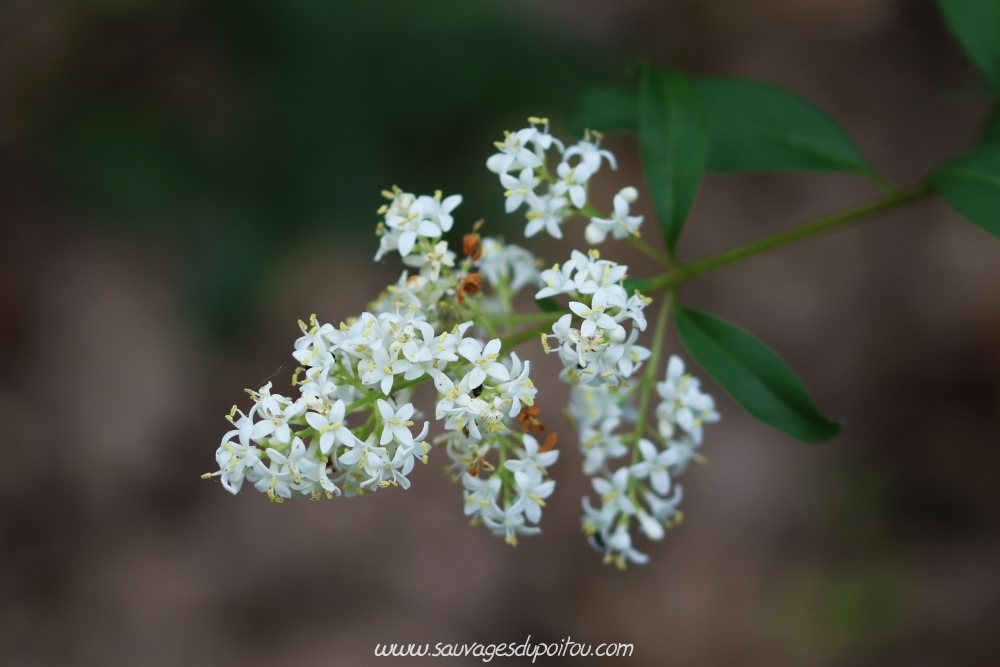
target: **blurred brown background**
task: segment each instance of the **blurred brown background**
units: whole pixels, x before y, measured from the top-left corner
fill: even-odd
[[[375,643],[558,640],[635,642],[635,665],[997,665],[1000,653],[1000,244],[937,202],[714,274],[684,289],[683,299],[740,322],[776,348],[800,372],[826,413],[845,419],[844,435],[823,446],[805,447],[751,420],[713,385],[725,419],[707,432],[707,464],[683,475],[686,521],[661,544],[640,543],[653,562],[619,573],[588,548],[578,528],[579,498],[587,489],[571,430],[558,417],[567,393],[534,343],[523,351],[538,364],[544,411],[562,436],[557,489],[543,519],[544,532],[513,549],[462,519],[461,491],[442,475],[443,454],[413,474],[414,488],[355,499],[273,505],[252,490],[234,498],[198,475],[210,470],[229,407],[286,361],[300,318],[312,312],[335,322],[359,310],[401,269],[396,261],[373,265],[375,211],[383,187],[465,193],[458,227],[486,215],[489,231],[521,242],[520,222],[502,214],[500,187],[483,166],[495,136],[536,113],[563,119],[580,89],[620,80],[638,55],[697,74],[748,75],[788,85],[828,108],[890,179],[908,185],[968,144],[984,107],[977,84],[931,0],[857,0],[432,2],[8,0],[0,4],[0,377],[0,665],[359,665],[373,663]],[[681,258],[694,258],[877,195],[867,184],[842,176],[708,177],[682,245]],[[635,146],[625,137],[609,140],[623,167],[595,181],[595,202],[641,179]],[[626,246],[603,249],[641,276],[655,270]],[[550,262],[564,259],[572,243],[540,242],[530,247]]]

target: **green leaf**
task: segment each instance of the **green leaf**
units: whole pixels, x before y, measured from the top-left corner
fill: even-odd
[[[643,64],[637,114],[639,143],[647,182],[667,250],[672,255],[700,185],[707,157],[708,145],[708,121],[698,95],[684,76],[673,70]]]
[[[819,410],[802,382],[791,369],[776,353],[743,329],[713,315],[677,305],[675,309],[677,326],[682,342],[693,357],[734,399],[756,418],[803,442],[812,443],[823,441],[835,436],[840,430],[839,424],[826,418]]]
[[[1000,91],[1000,3],[996,0],[938,0],[939,7],[949,26],[963,48],[968,58],[984,77],[989,87],[995,91]]]
[[[567,309],[551,297],[541,299],[537,299],[536,303],[542,312],[555,312],[564,311]]]
[[[875,173],[845,131],[825,112],[809,100],[786,88],[750,79],[715,77],[696,80],[694,84],[705,105],[711,124],[711,143],[707,169],[720,172],[811,170],[816,171],[848,171],[871,175]]]
[[[937,168],[931,175],[931,182],[934,188],[949,204],[970,221],[1000,239],[1000,145],[986,145],[973,150]]]
[[[988,114],[981,123],[977,131],[976,141],[977,145],[1000,144],[1000,107],[994,103],[991,108]]]
[[[569,129],[576,134],[582,136],[587,129],[599,131],[606,134],[618,131],[636,131],[637,102],[635,90],[618,86],[604,86],[590,89],[581,94],[568,120]]]

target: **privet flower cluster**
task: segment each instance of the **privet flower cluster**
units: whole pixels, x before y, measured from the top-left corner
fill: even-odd
[[[524,408],[533,407],[537,391],[530,377],[530,362],[512,353],[504,356],[500,339],[482,337],[491,308],[504,309],[482,298],[483,278],[506,303],[520,288],[538,281],[536,261],[528,251],[474,234],[466,235],[461,262],[441,236],[453,226],[452,212],[461,202],[461,196],[417,196],[394,188],[380,212],[385,217],[379,227],[380,245],[376,259],[397,250],[408,269],[367,311],[336,326],[311,318],[295,343],[293,355],[300,365],[292,379],[299,395],[293,398],[272,393],[270,384],[249,394],[255,403],[245,415],[234,406],[229,418],[235,428],[224,435],[216,456],[220,469],[216,474],[226,489],[237,494],[246,479],[277,503],[296,494],[312,497],[354,496],[390,486],[410,487],[408,476],[417,461],[428,462],[428,421],[415,433],[421,414],[410,401],[417,384],[431,380],[439,393],[434,415],[445,431],[435,439],[464,470],[462,478],[466,491],[466,513],[516,544],[516,535],[537,533],[542,508],[555,487],[546,470],[559,457],[552,440],[541,447],[531,435],[513,433],[510,427]],[[499,470],[486,460],[493,451],[499,453]]]
[[[543,230],[555,238],[562,238],[562,224],[569,219],[581,216],[591,218],[584,234],[589,244],[601,244],[610,233],[616,240],[637,235],[644,217],[630,215],[630,206],[639,196],[635,187],[625,187],[614,197],[612,216],[602,219],[588,202],[590,180],[606,161],[613,170],[618,167],[613,154],[600,146],[602,135],[588,130],[584,139],[568,148],[550,134],[547,119],[531,117],[529,126],[513,133],[506,131],[504,141],[494,142],[500,152],[488,158],[487,168],[498,175],[505,190],[506,210],[509,214],[527,205],[525,235],[530,238]],[[547,167],[550,153],[554,153],[560,158],[553,175]]]
[[[543,271],[530,251],[494,238],[481,238],[477,222],[454,251],[444,236],[455,228],[453,213],[462,201],[461,195],[415,195],[394,187],[379,210],[377,262],[397,251],[406,269],[364,312],[335,326],[311,316],[292,352],[299,365],[291,380],[297,396],[274,394],[271,383],[249,393],[254,405],[244,414],[235,405],[228,418],[232,425],[215,453],[219,470],[204,477],[218,477],[225,489],[237,494],[246,480],[277,503],[298,494],[312,498],[361,495],[391,486],[407,489],[415,462],[427,463],[433,445],[444,450],[451,462],[445,470],[463,488],[464,514],[515,546],[519,535],[538,534],[542,511],[556,484],[547,471],[557,460],[556,434],[533,436],[543,430],[529,361],[506,349],[500,331],[513,336],[520,317],[546,322],[540,329],[543,351],[557,354],[563,365],[559,378],[572,385],[567,415],[578,431],[585,470],[601,500],[597,509],[584,497],[583,527],[592,544],[620,567],[648,559],[632,546],[632,520],[649,539],[657,540],[680,519],[681,488],[671,482],[692,460],[698,460],[704,424],[719,420],[712,401],[676,356],[670,359],[665,380],[658,384],[657,429],[646,425],[633,404],[641,384],[635,377],[652,352],[637,343],[651,299],[624,287],[627,267],[602,258],[598,250],[573,251],[568,261]],[[508,213],[527,205],[525,237],[543,231],[561,239],[563,223],[576,216],[589,219],[584,235],[590,244],[638,236],[643,218],[629,213],[638,191],[626,186],[613,199],[613,212],[605,218],[588,201],[590,180],[605,163],[616,169],[615,157],[600,145],[601,136],[593,132],[569,148],[550,134],[546,119],[531,118],[529,127],[506,135],[486,165],[503,183]],[[536,299],[563,309],[561,314],[518,317],[512,306],[516,294],[533,285]],[[442,431],[428,440],[430,426],[411,399],[421,383],[433,384],[437,395],[433,414]],[[551,155],[559,157],[553,175],[546,166]]]
[[[665,380],[655,385],[661,401],[656,408],[658,426],[655,435],[648,433],[642,424],[621,432],[623,424],[635,425],[638,415],[632,403],[633,388],[606,385],[573,387],[568,412],[578,428],[580,445],[585,458],[584,473],[593,476],[592,484],[601,501],[596,509],[587,496],[583,498],[582,528],[595,548],[604,552],[605,561],[624,569],[627,562],[645,564],[649,558],[633,546],[632,530],[633,522],[648,539],[658,541],[665,536],[664,528],[671,528],[682,521],[683,515],[678,506],[683,496],[682,486],[673,484],[673,478],[682,473],[691,460],[704,461],[697,451],[703,440],[703,425],[720,420],[713,398],[700,390],[700,380],[684,373],[684,363],[678,356],[669,359]]]
[[[596,249],[585,255],[576,251],[562,267],[557,265],[541,274],[542,289],[536,294],[536,299],[568,294],[570,314],[563,315],[541,339],[546,352],[557,351],[564,367],[559,377],[573,386],[568,413],[577,427],[585,474],[594,476],[593,486],[601,499],[600,509],[594,509],[588,497],[583,499],[583,528],[594,547],[604,552],[606,561],[624,567],[626,562],[645,563],[648,557],[633,547],[630,529],[633,519],[650,540],[662,540],[665,530],[683,517],[676,508],[682,497],[681,486],[671,490],[671,474],[679,474],[695,456],[703,436],[703,425],[719,420],[712,397],[700,391],[700,380],[684,374],[683,361],[674,355],[669,361],[666,379],[656,386],[662,401],[656,408],[660,448],[640,428],[624,435],[618,431],[622,423],[637,421],[638,415],[631,402],[637,388],[630,381],[652,352],[636,343],[639,332],[647,327],[643,310],[650,300],[637,291],[629,297],[622,284],[628,267],[601,258]],[[631,465],[622,465],[612,472],[611,462],[633,452]],[[633,327],[627,333],[623,322]]]

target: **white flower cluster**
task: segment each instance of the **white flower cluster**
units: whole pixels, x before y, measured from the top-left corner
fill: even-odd
[[[555,481],[548,478],[547,468],[558,459],[559,451],[539,445],[535,438],[526,433],[520,436],[522,447],[517,447],[509,440],[503,444],[518,456],[504,460],[500,469],[496,469],[489,477],[480,477],[476,473],[492,466],[486,466],[482,457],[484,447],[468,446],[472,443],[451,442],[448,450],[456,463],[466,469],[462,474],[462,482],[465,489],[465,513],[474,524],[482,522],[498,536],[504,536],[507,542],[516,547],[518,534],[531,535],[541,531],[536,525],[540,520],[545,501],[554,491]]]
[[[609,232],[617,239],[638,234],[643,217],[629,215],[629,207],[639,195],[633,187],[623,188],[614,199],[614,212],[611,218],[605,219],[595,215],[596,210],[588,204],[589,181],[607,160],[613,170],[618,167],[612,153],[600,147],[601,134],[588,131],[584,139],[568,148],[549,133],[548,119],[532,117],[528,119],[530,126],[513,133],[505,132],[505,141],[495,143],[500,152],[487,159],[487,168],[498,175],[505,191],[507,213],[513,212],[523,205],[527,205],[525,236],[531,237],[543,230],[555,238],[562,238],[561,226],[567,219],[578,216],[589,217],[591,221],[586,230],[586,240],[593,245],[604,241]],[[554,149],[560,159],[554,175],[547,169],[549,151]],[[544,192],[539,188],[543,184],[547,185]]]
[[[271,392],[271,383],[251,394],[255,405],[244,415],[234,406],[229,418],[235,428],[225,434],[215,456],[220,470],[205,477],[218,477],[229,492],[238,493],[246,479],[277,503],[296,494],[313,497],[362,494],[392,485],[407,489],[416,458],[427,463],[429,422],[415,435],[411,429],[420,415],[410,401],[415,385],[431,379],[440,394],[434,414],[447,431],[438,439],[465,468],[466,510],[513,543],[517,534],[536,534],[542,507],[555,486],[545,471],[559,456],[551,447],[540,448],[532,436],[513,436],[506,421],[517,418],[523,406],[533,406],[537,391],[529,376],[531,364],[512,353],[503,364],[499,338],[486,341],[469,334],[483,317],[478,264],[490,283],[514,292],[539,278],[533,256],[525,250],[471,234],[466,237],[465,259],[460,262],[440,237],[454,225],[451,214],[462,197],[416,196],[396,188],[384,194],[391,202],[381,208],[379,259],[391,250],[398,250],[415,275],[405,272],[368,311],[337,326],[319,323],[315,316],[303,324],[293,354],[300,366],[293,377],[299,396],[291,399]],[[483,457],[497,450],[501,469],[486,480],[478,478],[479,470],[494,469]]]
[[[659,446],[643,436],[641,428],[625,434],[617,432],[623,422],[636,422],[636,410],[628,403],[633,394],[626,390],[605,385],[574,387],[569,412],[578,429],[581,446],[585,458],[584,473],[595,476],[591,484],[601,500],[600,508],[594,508],[587,496],[583,500],[583,528],[595,548],[605,553],[605,560],[623,569],[627,562],[645,564],[649,558],[634,547],[631,531],[633,517],[641,532],[649,539],[655,541],[664,538],[665,530],[680,522],[684,514],[677,508],[682,498],[682,487],[672,484],[672,478],[680,474],[692,459],[700,459],[696,451],[703,439],[703,424],[719,421],[712,397],[700,391],[700,380],[684,373],[683,360],[673,355],[669,361],[665,380],[657,384],[657,390],[662,400],[656,410],[659,423]],[[625,456],[630,451],[634,452],[630,463],[611,470],[610,462]],[[631,451],[626,443],[635,443],[636,449]]]
[[[443,199],[441,191],[437,191],[433,196],[419,196],[401,191],[397,186],[391,191],[384,191],[383,195],[391,201],[379,209],[379,213],[384,215],[384,228],[380,225],[379,231],[381,237],[380,246],[375,258],[378,262],[388,251],[397,250],[404,258],[412,252],[419,239],[432,239],[441,237],[443,233],[450,231],[453,225],[453,218],[451,213],[462,201],[461,195],[453,195]]]
[[[603,383],[617,385],[629,379],[650,354],[649,350],[636,344],[639,332],[647,327],[643,308],[652,301],[637,292],[629,296],[621,283],[628,267],[601,258],[597,250],[592,250],[586,255],[574,250],[570,259],[561,267],[557,265],[541,274],[543,287],[536,295],[536,300],[565,293],[570,296],[569,308],[573,313],[564,315],[552,326],[553,334],[541,336],[547,354],[551,349],[547,338],[555,338],[557,351],[564,366],[560,378],[573,384]],[[633,326],[628,332],[622,323],[628,321]]]

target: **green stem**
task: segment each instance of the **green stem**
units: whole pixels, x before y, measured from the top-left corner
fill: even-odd
[[[674,264],[673,260],[669,256],[665,255],[643,240],[637,235],[630,235],[626,238],[631,244],[658,263],[672,268]],[[588,219],[595,217],[605,219],[605,217],[598,209],[588,202],[582,209],[578,209],[579,215]]]
[[[933,191],[929,184],[923,184],[912,188],[896,192],[881,199],[866,203],[798,226],[763,238],[695,262],[681,265],[675,270],[654,280],[647,291],[652,292],[676,287],[693,278],[768,251],[827,233],[886,213],[902,207],[932,197]]]
[[[655,386],[658,369],[666,332],[666,327],[675,294],[671,291],[666,294],[660,307],[654,331],[650,357],[641,381],[638,417],[632,439],[632,465],[637,464],[640,454],[638,443],[644,432],[648,416],[652,390]],[[630,479],[629,484],[629,496],[633,503],[637,504],[635,481]]]
[[[504,508],[510,507],[512,494],[512,476],[506,468],[505,464],[507,459],[506,450],[507,443],[506,438],[501,437],[497,438],[498,448],[498,462],[497,473],[503,483],[504,495]]]
[[[628,242],[655,261],[666,266],[671,266],[672,260],[658,251],[649,244],[642,240],[637,236],[631,235],[627,237]]]
[[[643,376],[641,380],[638,418],[633,436],[636,442],[633,449],[633,464],[638,462],[639,452],[637,442],[642,436],[647,420],[652,390],[655,385],[661,353],[666,332],[666,327],[674,296],[673,292],[668,292],[665,296],[657,317],[651,349],[651,354]]]
[[[549,330],[554,322],[566,313],[559,313],[545,313],[548,317],[545,322],[529,329],[508,336],[501,339],[502,346],[504,350],[515,347],[526,341],[539,337],[543,333]]]
[[[541,321],[552,321],[554,315],[557,318],[564,314],[571,312],[569,310],[556,312],[543,312],[511,315],[507,316],[503,315],[490,315],[485,318],[491,321],[499,323],[522,324],[535,323]]]
[[[382,392],[380,388],[377,386],[364,397],[348,405],[345,410],[345,414],[349,414],[374,402],[380,398],[387,398]],[[417,385],[432,379],[429,375],[425,375],[413,380],[400,382],[394,382],[391,393]]]

